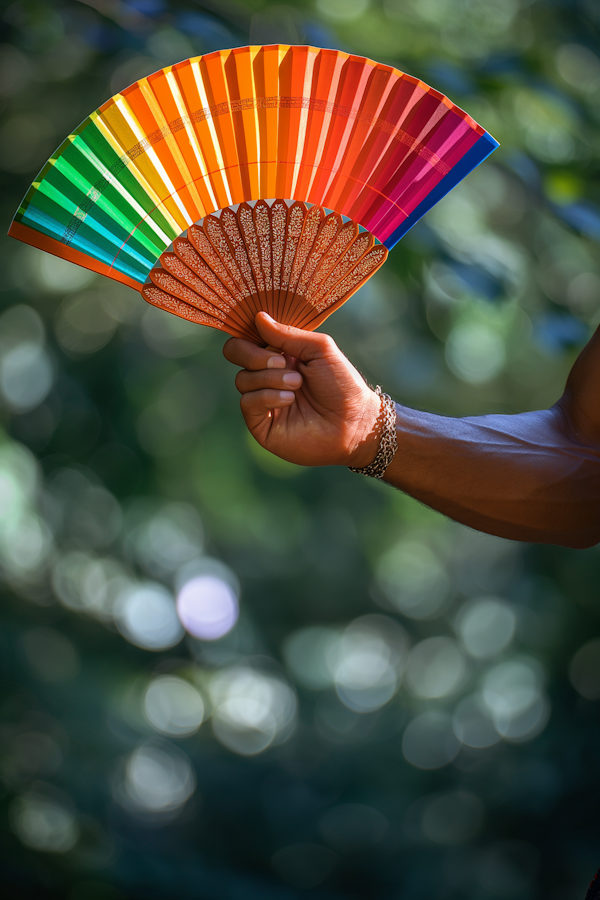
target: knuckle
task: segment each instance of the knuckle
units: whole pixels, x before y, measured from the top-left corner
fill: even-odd
[[[337,346],[333,338],[329,334],[325,334],[321,336],[320,343],[323,351],[329,354],[333,354],[337,350]]]
[[[253,403],[254,398],[249,394],[243,394],[240,399],[240,405],[242,412],[244,415],[248,413]]]

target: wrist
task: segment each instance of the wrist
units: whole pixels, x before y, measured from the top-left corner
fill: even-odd
[[[379,384],[376,389],[376,393],[380,401],[380,412],[374,429],[378,439],[378,449],[375,458],[365,466],[356,467],[350,466],[350,471],[367,476],[379,479],[383,479],[388,468],[392,462],[398,449],[397,436],[397,417],[396,406],[393,400],[388,394],[383,392]]]
[[[364,468],[374,461],[378,453],[381,436],[378,427],[378,420],[381,410],[381,397],[374,391],[369,388],[364,403],[360,421],[356,429],[351,450],[345,465],[357,468]]]

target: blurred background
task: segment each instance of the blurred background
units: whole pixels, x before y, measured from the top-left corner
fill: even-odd
[[[266,900],[369,898],[402,900],[581,900],[600,862],[597,804],[600,785],[600,553],[511,543],[460,527],[383,485],[334,469],[303,470],[267,455],[246,434],[230,367],[221,356],[223,336],[148,307],[134,291],[3,237],[0,322],[1,848],[1,878],[8,898]],[[58,143],[104,100],[140,77],[189,56],[249,43],[308,43],[347,50],[399,67],[449,94],[501,142],[500,149],[402,240],[385,266],[325,327],[359,368],[403,403],[455,416],[546,407],[558,399],[572,361],[600,320],[600,5],[594,0],[294,0],[284,5],[263,0],[19,0],[2,4],[0,60],[0,197],[4,233],[29,183]]]

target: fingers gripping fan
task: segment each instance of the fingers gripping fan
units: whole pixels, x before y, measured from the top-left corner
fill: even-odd
[[[152,304],[184,318],[260,342],[253,318],[263,309],[282,322],[312,330],[342,304],[384,263],[390,249],[433,205],[497,147],[497,142],[451,101],[416,78],[370,60],[336,51],[302,46],[269,45],[221,51],[183,61],[140,80],[105,103],[63,142],[29,189],[9,230],[11,236],[136,288]]]

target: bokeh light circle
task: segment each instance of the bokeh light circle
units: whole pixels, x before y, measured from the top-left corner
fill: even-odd
[[[511,608],[501,598],[491,597],[484,597],[466,603],[459,612],[456,623],[456,630],[467,652],[476,659],[486,659],[494,657],[505,649],[510,643],[514,634],[516,623],[516,617]]]
[[[60,802],[32,791],[16,799],[10,807],[10,817],[13,829],[24,844],[38,851],[53,853],[62,853],[71,850],[79,838],[79,828],[74,814]]]
[[[406,760],[415,767],[425,769],[438,769],[450,763],[459,752],[461,745],[453,730],[451,717],[446,713],[439,711],[431,711],[420,714],[411,721],[405,730],[402,741],[402,749]]]
[[[581,696],[589,700],[595,700],[600,699],[600,640],[596,639],[584,644],[573,657],[569,669],[569,677],[572,684]]]
[[[194,793],[196,785],[195,773],[187,756],[166,742],[156,740],[147,742],[136,749],[130,756],[127,762],[125,777],[125,788],[128,800],[140,813],[168,813],[181,807]]]
[[[455,641],[447,637],[439,636],[426,639],[415,646],[410,653],[406,674],[406,683],[413,694],[419,698],[428,699],[443,697],[451,694],[459,688],[466,674],[466,663],[463,652]]]
[[[158,730],[165,734],[173,736],[186,736],[197,731],[203,721],[204,713],[204,705],[200,695],[193,685],[181,678],[174,676],[162,676],[153,680],[146,690],[144,698],[144,711],[150,723]]]
[[[251,756],[260,753],[274,743],[279,743],[289,737],[294,729],[297,713],[297,700],[294,691],[282,678],[247,666],[240,666],[223,670],[215,675],[209,687],[210,697],[213,706],[212,725],[215,736],[227,748],[240,755]]]
[[[211,574],[197,576],[186,582],[179,591],[177,597],[177,613],[185,629],[194,637],[204,640],[217,640],[229,632],[238,620],[239,608],[237,597],[231,586],[221,578]]]
[[[405,667],[409,640],[408,636],[400,625],[388,617],[379,615],[365,615],[351,622],[337,641],[329,650],[327,660],[334,677],[337,694],[343,703],[355,712],[364,713],[380,708],[388,702],[396,692]]]
[[[173,596],[160,584],[148,583],[127,588],[118,599],[115,620],[119,631],[132,643],[149,650],[157,651],[170,648],[180,641],[184,632],[178,617]]]
[[[480,694],[473,694],[463,699],[457,706],[453,716],[453,728],[458,739],[467,746],[479,749],[492,746],[499,741],[501,736],[495,726],[491,713]]]

